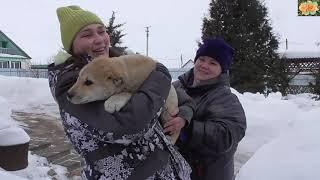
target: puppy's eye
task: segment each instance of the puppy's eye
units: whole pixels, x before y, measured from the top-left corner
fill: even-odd
[[[89,80],[87,80],[83,83],[87,86],[88,86],[92,84],[93,84],[93,82]]]

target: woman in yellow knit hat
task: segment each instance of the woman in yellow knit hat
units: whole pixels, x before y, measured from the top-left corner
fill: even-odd
[[[163,106],[165,98],[168,94],[170,89],[171,77],[167,69],[161,64],[157,64],[156,68],[140,88],[138,92],[134,94],[129,102],[123,110],[110,114],[104,110],[104,102],[100,101],[79,105],[72,104],[67,99],[66,94],[68,90],[75,82],[81,69],[95,57],[101,55],[114,56],[118,55],[110,47],[110,40],[104,24],[98,16],[91,12],[84,10],[77,6],[62,7],[57,9],[57,15],[60,23],[61,37],[64,50],[71,55],[65,56],[57,56],[55,62],[49,66],[49,83],[52,94],[58,104],[62,120],[66,133],[76,150],[85,160],[86,164],[84,167],[82,175],[84,179],[139,179],[190,179],[191,170],[188,164],[180,154],[176,151],[171,143],[166,139],[162,128],[157,119],[159,110]],[[179,114],[185,120],[191,120],[192,113]],[[186,103],[183,109],[188,109],[192,112],[193,108],[191,104]]]

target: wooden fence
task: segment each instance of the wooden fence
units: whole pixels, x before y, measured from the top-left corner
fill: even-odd
[[[0,75],[9,76],[23,77],[40,78],[47,78],[48,76],[48,70],[46,69],[20,69],[4,68],[0,68]]]

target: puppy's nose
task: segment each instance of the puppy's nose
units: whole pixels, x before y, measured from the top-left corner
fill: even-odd
[[[73,96],[74,98],[74,94],[67,92],[66,97],[67,95],[67,99],[70,99],[68,100],[72,99]]]

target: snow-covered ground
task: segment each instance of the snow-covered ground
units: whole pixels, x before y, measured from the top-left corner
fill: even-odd
[[[313,180],[318,178],[317,171],[320,167],[320,141],[316,139],[320,136],[320,119],[320,102],[312,99],[312,95],[308,94],[296,95],[291,95],[284,99],[279,93],[275,93],[266,98],[260,94],[245,93],[243,94],[233,91],[239,98],[242,103],[246,113],[248,126],[247,132],[245,137],[239,145],[238,154],[245,154],[251,157],[247,163],[243,165],[238,174],[236,180]],[[58,116],[57,107],[55,106],[48,87],[48,83],[46,79],[17,78],[0,76],[0,96],[13,110],[32,111],[36,110],[47,113],[51,115]],[[31,155],[29,159],[29,166],[27,169],[15,172],[0,172],[0,179],[4,179],[8,177],[8,173],[28,179],[49,179],[47,172],[50,168],[55,170],[62,180],[64,177],[65,169],[60,166],[55,166],[50,164],[44,159],[37,156]],[[8,114],[1,114],[0,118],[8,117]],[[0,113],[4,109],[0,106]]]
[[[46,158],[35,155],[34,155],[29,152],[28,159],[29,164],[28,167],[22,170],[14,171],[4,171],[4,170],[0,168],[0,179],[3,180],[11,180],[11,176],[16,176],[17,180],[27,180],[25,179],[34,180],[50,180],[53,178],[47,174],[50,174],[50,170],[51,171],[55,173],[51,175],[53,175],[55,179],[62,180],[68,180],[67,175],[66,177],[67,170],[66,168],[61,166],[52,164],[48,162]]]
[[[320,102],[312,100],[310,94],[306,94],[294,96],[288,96],[287,100],[283,100],[279,94],[273,94],[269,97],[265,99],[252,94],[243,94],[240,98],[244,106],[248,119],[248,130],[246,136],[239,146],[239,151],[252,153],[254,154],[247,163],[243,165],[235,180],[312,180],[319,179],[319,174],[317,171],[320,167],[320,143],[319,139],[320,135]]]
[[[12,110],[31,112],[40,111],[57,116],[57,107],[52,105],[54,101],[50,95],[48,87],[48,81],[44,79],[21,78],[0,76],[0,82],[1,86],[0,91],[0,145],[11,145],[29,141],[29,137],[24,135],[24,131],[18,128],[13,128],[20,125],[10,117]],[[32,155],[29,151],[28,158],[29,166],[22,170],[5,172],[4,170],[0,168],[0,179],[20,180],[21,179],[44,180],[53,179],[48,175],[49,171],[54,171],[54,177],[60,180],[67,179],[66,175],[67,171],[65,167],[51,164],[44,158],[36,155]]]

